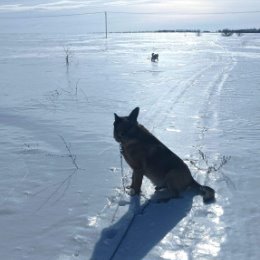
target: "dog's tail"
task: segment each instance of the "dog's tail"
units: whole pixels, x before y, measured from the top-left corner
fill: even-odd
[[[203,198],[203,202],[206,203],[214,202],[215,200],[215,190],[208,186],[205,186],[200,184],[194,180],[192,187],[193,186],[197,191],[198,189],[200,196],[201,194]]]

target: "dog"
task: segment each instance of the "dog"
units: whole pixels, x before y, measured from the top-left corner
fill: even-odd
[[[151,57],[151,61],[154,62],[158,61],[159,57],[159,54],[152,53]]]
[[[146,176],[155,186],[155,190],[166,189],[170,192],[170,198],[175,198],[179,197],[180,193],[186,190],[187,188],[192,187],[202,196],[205,203],[210,202],[215,200],[215,190],[209,187],[201,185],[193,178],[189,169],[182,159],[177,156],[142,125],[138,123],[137,118],[139,114],[139,107],[137,107],[127,116],[118,116],[115,112],[114,131],[113,129],[114,138],[121,146],[121,151],[124,158],[133,171],[132,176],[132,182],[130,186],[132,193],[131,195],[140,195],[143,176]]]

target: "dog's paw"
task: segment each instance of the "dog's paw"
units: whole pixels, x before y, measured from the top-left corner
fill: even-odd
[[[129,191],[129,195],[131,196],[135,196],[136,195],[136,191],[132,188],[130,188]]]
[[[134,188],[129,187],[127,190],[127,194],[131,196],[139,195],[140,194],[140,190],[138,193]]]
[[[135,190],[134,189],[130,187],[127,191],[127,194],[131,196],[135,196],[136,194]]]
[[[156,186],[155,189],[155,191],[160,191],[166,189],[166,187],[164,186]]]

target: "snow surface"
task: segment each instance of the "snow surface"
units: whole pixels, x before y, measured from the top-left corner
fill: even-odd
[[[200,38],[193,34],[110,34],[107,40],[98,34],[80,35],[0,34],[0,165],[1,173],[0,186],[0,259],[11,260],[75,260],[140,259],[153,260],[230,259],[260,260],[260,200],[259,158],[260,110],[260,36],[252,34],[240,36],[222,37],[218,34],[203,34]],[[145,180],[142,187],[143,193],[141,197],[130,197],[124,193],[123,186],[130,182],[131,172],[125,162],[121,171],[119,148],[112,135],[113,114],[126,115],[136,106],[141,106],[139,121],[186,161],[198,181],[213,187],[216,191],[217,200],[214,204],[204,205],[201,197],[187,192],[179,199],[172,200],[167,203],[156,203],[152,200],[154,189],[149,180]],[[153,52],[159,53],[159,63],[151,63],[149,55]],[[64,48],[69,48],[70,65],[66,68]]]

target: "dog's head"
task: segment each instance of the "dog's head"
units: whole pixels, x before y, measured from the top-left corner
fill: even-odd
[[[139,112],[139,107],[137,107],[128,115],[130,116],[121,117],[116,114],[114,114],[115,118],[114,125],[114,137],[116,141],[121,143],[130,139],[134,133],[136,128],[138,125],[137,119]]]

